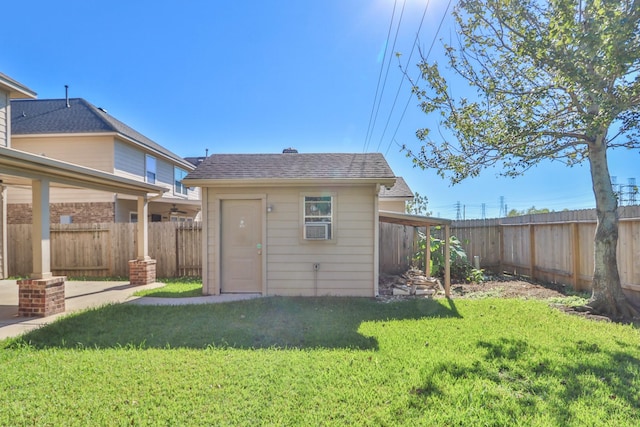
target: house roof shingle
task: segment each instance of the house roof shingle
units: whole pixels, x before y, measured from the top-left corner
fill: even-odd
[[[415,197],[408,185],[402,177],[396,177],[396,181],[393,187],[389,189],[385,187],[381,188],[379,196],[382,198],[411,198]]]
[[[334,179],[338,180],[351,179],[394,179],[395,175],[381,153],[287,153],[285,154],[217,154],[209,156],[193,171],[188,174],[186,180],[250,180],[273,179],[311,180]]]
[[[66,107],[66,99],[12,100],[12,126],[11,131],[13,135],[52,134],[94,133],[114,132],[122,135],[151,150],[159,153],[185,166],[193,167],[190,163],[140,133],[82,98],[69,98],[70,108]]]

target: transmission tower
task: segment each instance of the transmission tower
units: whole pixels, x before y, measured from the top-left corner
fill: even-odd
[[[456,205],[456,220],[460,220],[461,218],[461,205],[460,201],[457,201],[455,207]]]
[[[500,204],[500,210],[499,217],[507,216],[506,215],[504,200],[504,196],[500,196],[499,202]]]
[[[627,200],[629,205],[634,205],[637,203],[638,187],[636,184],[636,179],[634,178],[628,178],[628,196]]]

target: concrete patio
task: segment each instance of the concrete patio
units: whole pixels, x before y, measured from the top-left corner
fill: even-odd
[[[149,289],[163,286],[162,282],[141,286],[131,286],[128,281],[66,281],[65,286],[65,312],[47,317],[18,317],[18,287],[15,280],[0,280],[0,339],[17,336],[52,322],[59,317],[76,311],[114,303],[126,303],[142,305],[178,305],[215,303],[248,299],[259,297],[261,294],[228,294],[187,298],[159,298],[133,296],[134,292],[144,289]]]

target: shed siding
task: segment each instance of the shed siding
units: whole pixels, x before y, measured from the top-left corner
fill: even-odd
[[[67,162],[111,173],[114,167],[113,154],[114,146],[113,137],[109,136],[97,136],[69,135],[67,136],[54,136],[26,137],[14,136],[12,139],[12,148],[36,154],[40,154],[50,158]]]
[[[0,146],[9,147],[9,136],[10,130],[8,126],[10,114],[10,103],[8,94],[4,91],[0,91]]]
[[[267,241],[263,243],[263,255],[267,257],[267,295],[300,295],[304,296],[325,295],[374,296],[375,291],[374,240],[374,231],[376,219],[374,186],[352,186],[348,187],[320,188],[314,187],[252,188],[232,189],[210,188],[203,190],[208,192],[207,212],[208,256],[207,260],[209,293],[213,293],[219,286],[217,235],[219,229],[217,203],[228,194],[267,194],[266,204],[273,206],[273,212],[266,213]],[[334,241],[311,241],[302,239],[302,195],[328,191],[335,195],[334,220]],[[316,274],[313,269],[314,263],[321,264]]]
[[[387,211],[401,213],[406,213],[406,206],[405,201],[391,200],[385,200],[381,198],[379,201],[379,210],[383,211]]]

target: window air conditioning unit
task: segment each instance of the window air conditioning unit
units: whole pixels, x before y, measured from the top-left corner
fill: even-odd
[[[305,224],[304,229],[304,238],[312,240],[328,240],[328,233],[329,229],[328,228],[329,224],[317,223],[308,223],[310,224]]]

